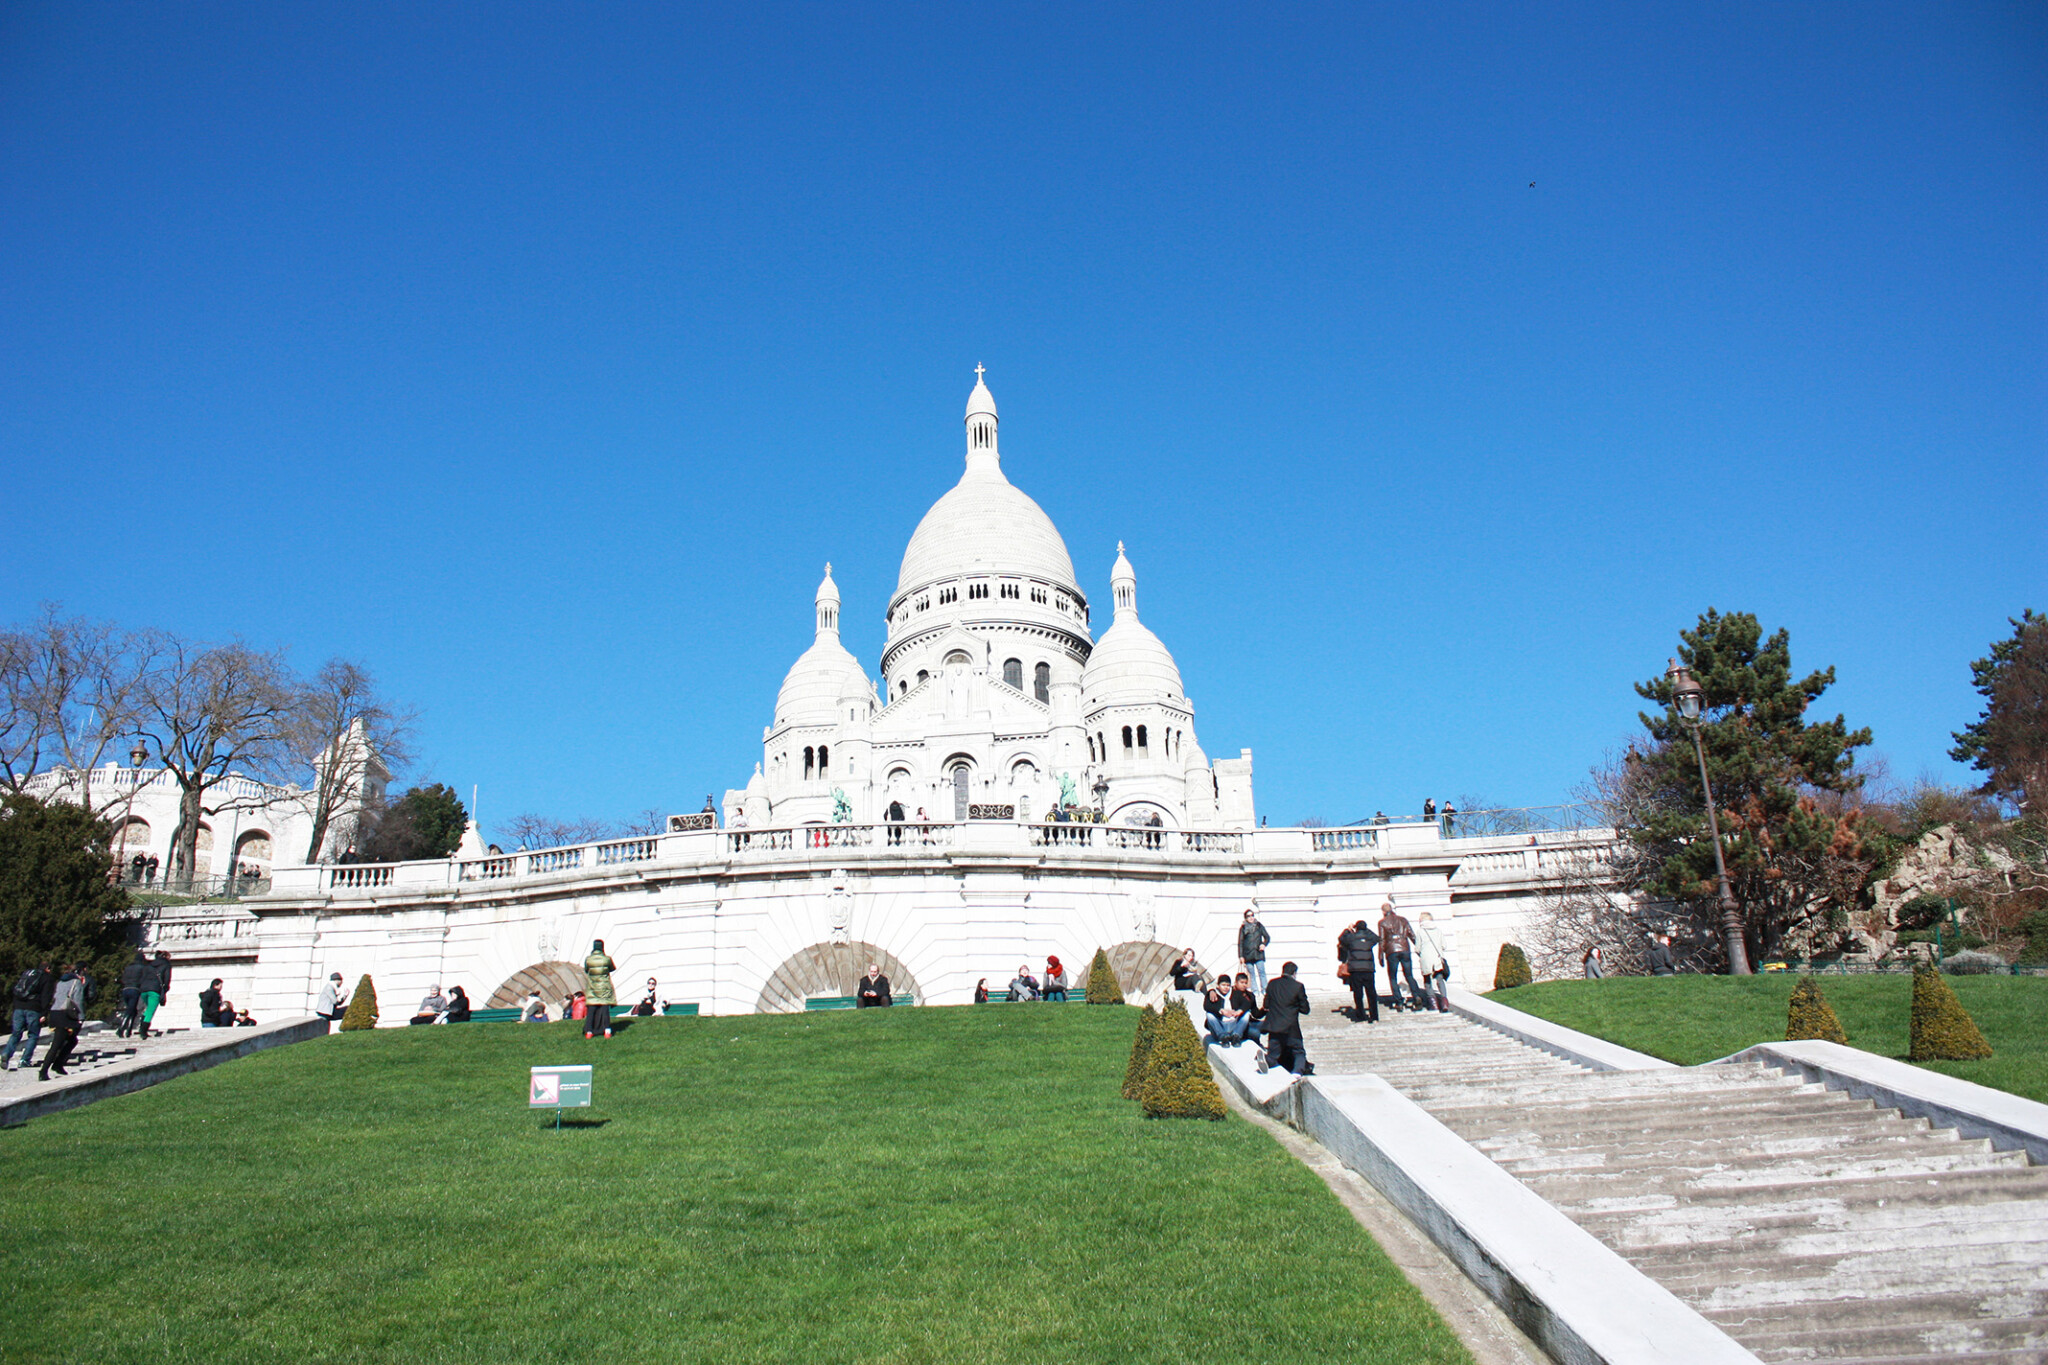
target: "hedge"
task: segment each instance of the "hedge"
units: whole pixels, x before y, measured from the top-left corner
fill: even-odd
[[[1135,1101],[1141,1099],[1143,1087],[1156,1037],[1159,1020],[1158,1010],[1148,1004],[1139,1015],[1130,1056],[1121,1092],[1124,1098]]]
[[[1500,990],[1529,985],[1533,979],[1529,963],[1522,949],[1511,943],[1504,943],[1501,947],[1497,961],[1494,989]]]
[[[1925,966],[1914,972],[1911,1010],[1909,1059],[1915,1061],[1938,1060],[1966,1060],[1990,1057],[1993,1051],[1940,972]]]
[[[1086,1002],[1090,1004],[1108,1004],[1121,1005],[1125,1003],[1124,995],[1110,963],[1106,950],[1098,948],[1091,962],[1085,994]]]
[[[1226,1114],[1225,1103],[1210,1068],[1207,1053],[1180,999],[1170,1002],[1159,1020],[1140,1100],[1147,1118],[1182,1117],[1222,1120]]]
[[[340,1027],[342,1031],[348,1031],[375,1028],[379,1015],[375,991],[371,976],[366,973],[361,977],[354,993],[345,1011]]]
[[[1818,1039],[1841,1044],[1847,1044],[1845,1032],[1814,978],[1809,975],[1801,977],[1790,998],[1786,1034],[1786,1040]]]

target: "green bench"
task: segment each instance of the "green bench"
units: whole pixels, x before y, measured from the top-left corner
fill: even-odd
[[[478,1008],[471,1011],[470,1022],[518,1022],[524,1011],[518,1007],[503,1008]],[[700,1005],[696,1002],[670,1003],[663,1008],[663,1015],[673,1017],[691,1017],[699,1015]],[[634,1017],[622,1011],[614,1015],[615,1019]]]
[[[1008,990],[990,990],[987,1003],[1049,1003],[1054,1004],[1085,1003],[1085,989],[1068,986],[1066,990],[1065,998],[1058,1000],[1045,1000],[1042,996],[1036,1001],[1017,1002],[1012,999],[1012,993]]]
[[[849,1009],[858,1007],[856,996],[847,996],[824,996],[807,998],[804,1007],[806,1011]],[[894,1007],[909,1007],[916,1003],[914,999],[897,994],[892,1001]]]
[[[696,1001],[686,1003],[671,1003],[664,1006],[663,1015],[670,1017],[691,1017],[699,1015],[700,1006]]]

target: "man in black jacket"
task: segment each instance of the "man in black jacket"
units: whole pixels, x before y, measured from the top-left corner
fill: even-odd
[[[138,1036],[147,1039],[150,1035],[154,1015],[168,995],[172,976],[172,964],[167,951],[159,950],[153,961],[146,964],[147,974],[142,983],[141,1014]]]
[[[120,1007],[117,1036],[125,1038],[133,1034],[141,1019],[141,1001],[144,987],[153,977],[153,971],[144,952],[138,949],[132,961],[123,968],[118,983]]]
[[[1271,1066],[1279,1066],[1300,1075],[1312,1074],[1313,1068],[1307,1061],[1299,1017],[1311,1012],[1305,990],[1296,979],[1297,963],[1283,962],[1281,977],[1268,988],[1264,1003],[1267,1052],[1259,1061],[1258,1070],[1263,1073]]]
[[[1654,935],[1646,957],[1646,963],[1653,976],[1675,976],[1675,956],[1671,947],[1670,935]]]
[[[199,993],[200,1023],[201,1028],[214,1028],[223,1026],[223,1022],[220,1017],[222,1004],[221,989],[224,980],[214,977],[206,990]]]
[[[25,970],[13,986],[11,1032],[4,1052],[0,1052],[0,1064],[8,1070],[27,1067],[32,1064],[34,1050],[40,1039],[43,1019],[50,1005],[57,979],[49,962],[44,961]],[[15,1052],[18,1044],[20,1049],[18,1058]]]
[[[1375,965],[1374,952],[1380,937],[1361,919],[1341,934],[1337,944],[1339,957],[1346,969],[1346,980],[1354,999],[1353,1022],[1378,1022],[1379,1015],[1375,984]]]

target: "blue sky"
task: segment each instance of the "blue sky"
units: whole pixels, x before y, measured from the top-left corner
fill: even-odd
[[[1176,652],[1211,755],[1254,749],[1262,813],[1340,821],[1461,793],[1513,805],[1558,801],[1635,728],[1635,695],[1704,607],[1750,611],[1791,632],[1795,665],[1839,669],[1826,709],[1868,726],[1897,776],[1960,780],[1947,735],[1977,714],[1967,666],[2024,606],[2047,607],[2048,19],[2030,5],[1086,6],[225,6],[11,5],[0,10],[0,459],[13,529],[0,617],[19,622],[47,600],[93,616],[360,660],[423,715],[417,776],[480,788],[486,825],[519,811],[621,817],[743,783],[783,672],[808,642],[820,565],[835,564],[850,647],[873,671],[901,551],[921,512],[959,476],[963,401],[981,362],[1003,412],[1005,468],[1056,520],[1090,596],[1104,601],[1116,541],[1130,544],[1146,620]]]

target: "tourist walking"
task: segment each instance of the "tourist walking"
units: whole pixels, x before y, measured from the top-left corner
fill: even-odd
[[[1341,934],[1337,944],[1339,961],[1338,975],[1350,988],[1354,1002],[1352,1017],[1355,1022],[1379,1022],[1379,1012],[1374,978],[1375,966],[1374,955],[1379,939],[1362,918]]]
[[[42,1023],[54,993],[57,977],[50,964],[46,961],[26,967],[14,983],[11,998],[11,1030],[4,1053],[0,1053],[0,1064],[9,1071],[33,1065],[33,1052],[40,1038]]]
[[[893,996],[889,980],[881,971],[879,964],[869,963],[865,974],[857,984],[855,995],[857,1008],[888,1007],[893,1004]]]
[[[1305,990],[1296,978],[1297,963],[1283,962],[1280,978],[1269,987],[1264,1000],[1264,1025],[1267,1048],[1256,1067],[1262,1073],[1275,1066],[1288,1070],[1299,1076],[1311,1075],[1313,1068],[1306,1055],[1299,1017],[1312,1011]]]
[[[148,964],[149,970],[142,987],[139,1036],[146,1039],[150,1036],[154,1015],[168,995],[172,978],[172,964],[167,951],[159,950],[154,960]],[[156,1030],[159,1037],[162,1031]]]
[[[1065,1002],[1067,998],[1068,979],[1063,965],[1057,955],[1049,955],[1043,985],[1043,998],[1048,1001],[1057,1000]]]
[[[118,980],[119,1011],[116,1035],[123,1038],[133,1035],[139,1025],[141,1014],[141,999],[145,982],[152,974],[145,952],[138,949],[131,962],[125,965]]]
[[[1582,971],[1585,979],[1595,980],[1604,978],[1604,964],[1602,952],[1597,943],[1587,946],[1582,958]]]
[[[1417,966],[1438,1012],[1449,1012],[1448,987],[1449,967],[1448,956],[1430,912],[1424,911],[1418,917],[1415,927],[1415,949]]]
[[[611,1008],[616,1004],[612,975],[618,965],[605,952],[603,940],[593,940],[592,950],[583,963],[586,985],[583,995],[585,1006],[585,1036],[610,1038],[613,1032],[610,1019]]]
[[[55,1033],[53,1042],[39,1070],[39,1079],[47,1082],[53,1070],[59,1077],[68,1074],[65,1065],[75,1047],[86,1002],[86,982],[73,965],[66,964],[53,991],[47,1017]]]
[[[1246,908],[1237,936],[1237,956],[1244,970],[1250,974],[1256,990],[1263,992],[1267,985],[1266,948],[1271,942],[1270,934],[1256,916],[1255,908]]]
[[[1414,926],[1396,912],[1391,900],[1383,902],[1381,917],[1377,927],[1380,940],[1378,952],[1389,977],[1389,993],[1393,1008],[1417,1010],[1422,1009],[1421,992],[1415,980],[1412,952]],[[1401,987],[1404,976],[1408,989],[1408,1003],[1404,1004]]]
[[[1654,935],[1650,947],[1645,956],[1646,964],[1652,976],[1666,977],[1675,975],[1676,961],[1669,934]]]

